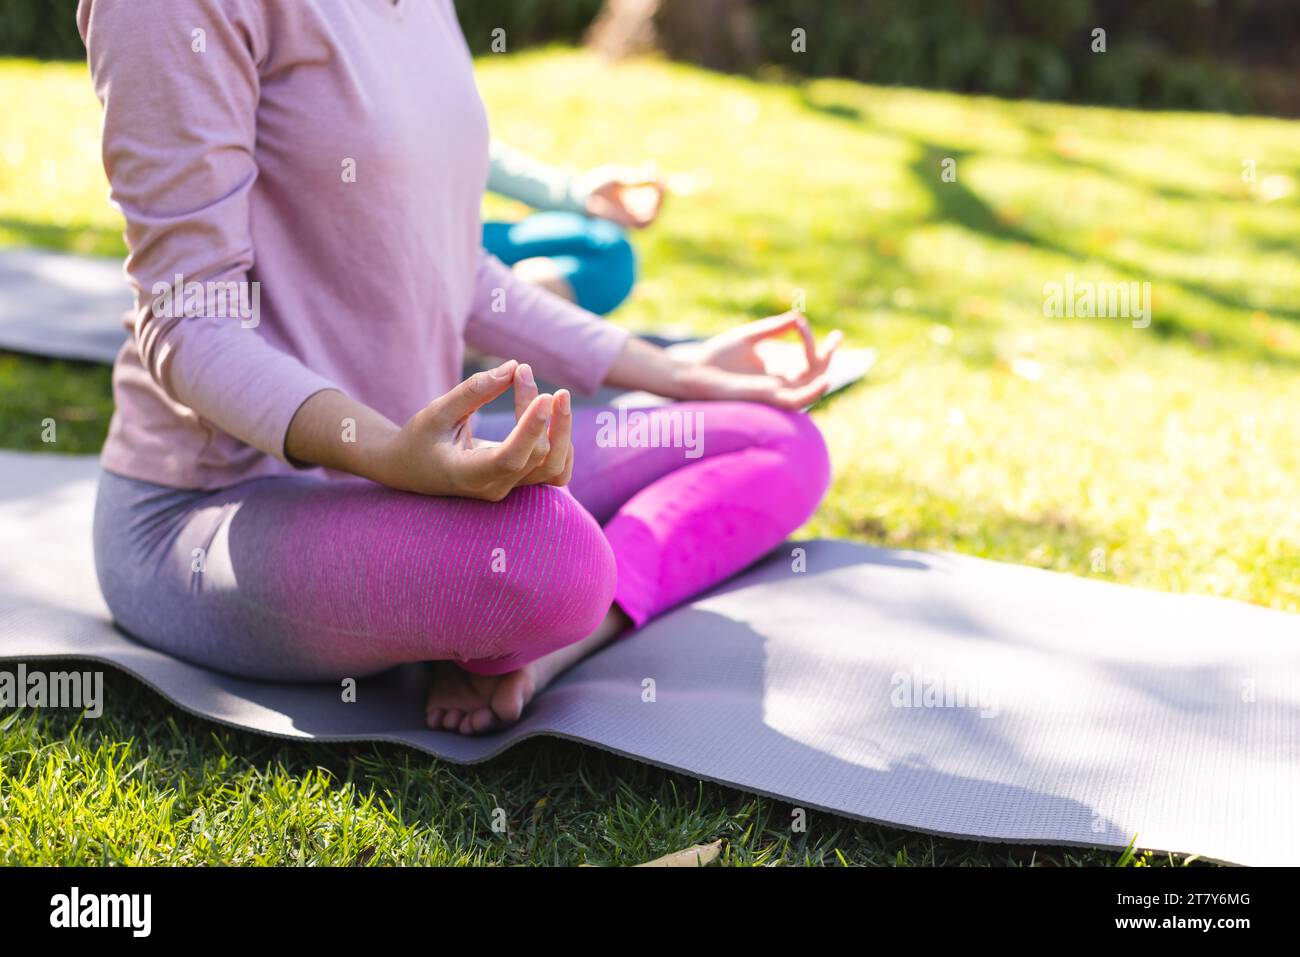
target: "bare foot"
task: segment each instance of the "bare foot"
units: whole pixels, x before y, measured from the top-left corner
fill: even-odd
[[[451,661],[434,662],[434,672],[426,703],[426,723],[430,729],[453,731],[468,735],[479,734],[516,722],[528,703],[560,674],[623,631],[631,623],[619,609],[613,607],[602,624],[587,638],[535,660],[518,670],[500,675],[480,675],[467,672]]]
[[[429,728],[436,730],[458,731],[463,734],[479,734],[503,724],[514,723],[522,713],[524,707],[540,689],[530,669],[535,662],[519,670],[500,675],[477,675],[464,670],[451,661],[434,662],[434,671],[426,703],[426,722]]]

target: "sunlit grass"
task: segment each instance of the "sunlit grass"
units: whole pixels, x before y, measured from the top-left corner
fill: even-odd
[[[0,244],[36,244],[90,254],[123,255],[120,218],[107,202],[108,186],[101,166],[99,141],[100,121],[99,106],[83,64],[0,59]]]
[[[637,238],[644,279],[616,320],[636,328],[688,325],[703,333],[783,309],[802,291],[815,324],[881,351],[870,380],[817,411],[838,463],[833,491],[805,532],[911,547],[953,550],[1147,587],[1235,598],[1300,611],[1300,277],[1293,249],[1299,231],[1300,127],[1288,122],[1015,103],[830,81],[799,85],[747,81],[649,61],[612,70],[581,54],[554,51],[481,60],[480,83],[498,136],[562,164],[652,161],[676,188],[660,225]],[[1032,853],[904,835],[822,816],[807,837],[792,838],[781,806],[567,745],[531,745],[477,770],[437,765],[393,747],[352,751],[269,744],[181,717],[122,680],[107,718],[74,732],[60,716],[20,715],[0,726],[0,849],[10,860],[255,861],[634,861],[723,835],[735,841],[734,862],[890,862],[1030,862]],[[0,62],[0,241],[120,255],[120,227],[97,163],[98,112],[82,66]],[[102,370],[5,357],[0,363],[0,424],[6,447],[41,449],[39,417],[73,420],[66,451],[93,449],[107,424],[107,374]],[[1124,319],[1046,319],[1042,289],[1071,275],[1080,280],[1150,282],[1154,307],[1149,329]],[[498,800],[528,839],[501,842],[484,823]],[[59,795],[44,797],[38,767],[62,774]],[[1056,862],[1113,860],[1114,855],[1051,855]],[[130,788],[109,780],[112,761],[129,770]],[[514,216],[517,207],[492,199],[490,213]],[[955,160],[956,181],[942,180],[943,160]],[[208,836],[192,822],[202,807]]]

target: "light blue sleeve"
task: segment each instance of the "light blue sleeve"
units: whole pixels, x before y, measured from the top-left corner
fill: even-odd
[[[572,175],[513,148],[493,138],[490,145],[490,170],[487,185],[488,191],[522,202],[538,210],[554,210],[585,213],[588,192]]]

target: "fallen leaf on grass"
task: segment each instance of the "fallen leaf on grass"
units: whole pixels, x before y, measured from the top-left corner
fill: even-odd
[[[637,866],[642,867],[702,867],[714,862],[721,856],[722,841],[718,840],[708,844],[697,845],[677,851]]]

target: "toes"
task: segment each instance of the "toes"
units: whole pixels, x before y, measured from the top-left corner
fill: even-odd
[[[470,723],[473,733],[483,733],[491,729],[494,725],[496,721],[496,717],[490,707],[485,707],[477,710],[465,720]]]
[[[495,722],[495,717],[490,708],[484,707],[465,714],[457,728],[461,735],[472,736],[483,733],[491,728]]]
[[[480,676],[457,669],[454,673],[448,670],[436,675],[426,702],[426,724],[430,729],[457,732],[468,735],[481,734],[518,720],[534,691],[535,683],[533,676],[527,669],[499,676]]]

